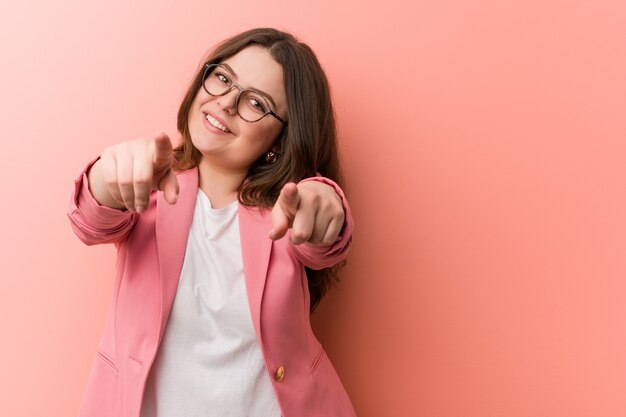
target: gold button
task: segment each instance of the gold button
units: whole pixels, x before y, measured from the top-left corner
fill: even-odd
[[[277,382],[281,382],[284,378],[285,372],[285,370],[283,366],[280,366],[277,371],[275,375],[275,378]]]

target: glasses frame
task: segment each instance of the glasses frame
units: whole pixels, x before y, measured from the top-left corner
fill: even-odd
[[[234,87],[239,91],[236,97],[235,106],[236,114],[243,120],[248,123],[255,123],[261,120],[267,115],[271,115],[279,121],[286,127],[288,123],[269,108],[269,102],[267,108],[262,116],[258,120],[252,121],[245,119],[239,112],[239,101],[241,94],[247,91],[250,91],[257,94],[263,95],[260,91],[250,88],[243,88],[240,84],[232,82],[229,88],[221,94],[213,94],[209,92],[205,84],[206,81],[210,73],[218,67],[224,69],[226,72],[231,73],[227,68],[219,64],[212,64],[206,63],[201,84],[206,93],[214,97],[223,96],[229,93]]]

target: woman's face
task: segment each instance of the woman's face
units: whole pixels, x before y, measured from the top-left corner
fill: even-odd
[[[188,125],[192,143],[203,155],[204,162],[229,172],[247,172],[249,168],[258,158],[269,150],[283,127],[282,123],[270,114],[255,123],[248,123],[237,115],[236,100],[239,89],[233,88],[223,96],[211,96],[201,87],[198,91],[190,109]],[[251,46],[224,60],[220,63],[226,67],[232,82],[246,88],[252,88],[261,92],[267,97],[267,106],[282,118],[286,119],[287,111],[282,68],[263,47]]]

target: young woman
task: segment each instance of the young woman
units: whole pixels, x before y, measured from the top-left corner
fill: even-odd
[[[334,118],[327,80],[312,50],[291,35],[272,29],[254,29],[225,40],[215,49],[197,73],[178,111],[178,126],[183,142],[174,149],[165,133],[148,140],[130,141],[106,148],[77,178],[68,213],[74,231],[85,244],[115,243],[118,255],[115,291],[102,338],[83,399],[80,415],[86,417],[307,417],[355,416],[353,407],[333,367],[311,329],[309,315],[335,279],[335,270],[348,254],[353,227],[349,206],[341,189]]]

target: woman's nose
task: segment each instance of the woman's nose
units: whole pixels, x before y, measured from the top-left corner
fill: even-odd
[[[239,93],[239,89],[235,86],[232,86],[230,90],[218,98],[217,104],[223,109],[231,114],[236,114],[236,105],[237,97]]]

